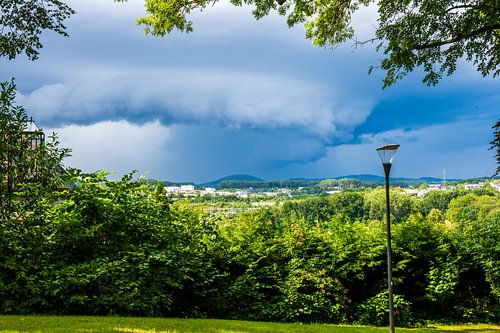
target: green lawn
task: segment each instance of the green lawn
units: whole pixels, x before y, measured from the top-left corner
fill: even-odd
[[[97,317],[73,316],[0,316],[0,333],[40,332],[57,333],[86,332],[109,332],[118,333],[122,332],[139,333],[153,333],[157,332],[168,333],[208,333],[212,332],[223,333],[257,333],[272,332],[283,333],[287,332],[294,333],[336,333],[387,332],[389,328],[381,328],[357,326],[343,326],[318,324],[314,325],[298,324],[288,324],[257,322],[220,320],[156,318]],[[500,326],[480,324],[478,325],[441,326],[418,329],[397,329],[398,332],[417,333],[463,333],[467,332],[480,333],[500,333]]]

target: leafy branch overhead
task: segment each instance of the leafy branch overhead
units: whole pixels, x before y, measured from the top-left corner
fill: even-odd
[[[379,23],[372,42],[378,42],[377,49],[382,51],[386,55],[379,67],[385,71],[384,88],[391,85],[418,67],[422,67],[425,72],[424,83],[434,85],[445,75],[450,75],[456,70],[458,61],[463,58],[472,63],[483,76],[496,76],[500,74],[500,0],[404,0],[382,0],[377,3],[378,7]],[[313,1],[295,0],[230,0],[234,6],[252,5],[255,18],[259,19],[274,11],[286,17],[288,25],[304,24],[306,31],[306,37],[311,39],[313,44],[324,47],[331,47],[355,37],[355,32],[351,23],[352,16],[361,6],[369,6],[374,0],[317,0]],[[182,32],[192,32],[194,23],[188,19],[192,11],[199,11],[215,4],[219,0],[146,0],[146,16],[138,19],[138,23],[145,26],[145,33],[157,36],[162,36],[176,29]]]
[[[0,0],[0,57],[5,57],[9,59],[13,59],[18,55],[24,52],[30,60],[37,60],[39,51],[43,46],[40,40],[41,33],[45,30],[50,30],[58,33],[64,36],[68,36],[64,23],[75,11],[59,0]]]

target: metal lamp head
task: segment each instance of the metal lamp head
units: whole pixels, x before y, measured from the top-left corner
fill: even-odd
[[[36,123],[33,119],[32,117],[27,121],[26,128],[23,132],[22,135],[24,139],[29,140],[30,143],[32,148],[35,149],[39,147],[41,147],[44,142],[45,138],[45,135],[42,129],[38,127]]]
[[[392,162],[397,151],[400,146],[399,144],[388,144],[390,145],[385,145],[376,149],[380,157],[383,164],[392,164]]]
[[[32,117],[28,120],[26,130],[23,132],[28,133],[33,133],[41,131],[41,130],[37,125],[35,121],[34,121]]]

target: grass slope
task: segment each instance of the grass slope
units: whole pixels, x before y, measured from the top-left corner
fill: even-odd
[[[234,333],[330,333],[370,333],[387,332],[389,328],[381,328],[357,326],[344,326],[319,324],[313,325],[239,321],[202,319],[147,318],[113,317],[60,316],[0,316],[0,333],[40,332],[45,333],[89,332],[132,333]],[[418,329],[397,329],[398,333],[464,333],[468,332],[481,333],[500,333],[500,326],[479,324],[477,325],[442,326]]]

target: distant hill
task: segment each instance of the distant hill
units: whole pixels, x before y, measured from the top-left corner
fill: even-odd
[[[337,177],[333,178],[338,180],[341,179],[345,179],[347,178],[352,179],[356,179],[361,181],[370,182],[384,182],[385,180],[385,178],[380,176],[369,174],[363,174],[361,175],[350,175]]]
[[[417,180],[429,183],[439,183],[443,182],[443,180],[442,178],[428,177],[422,177],[418,179]],[[450,182],[458,181],[462,181],[459,179],[447,179],[447,181],[452,181]]]
[[[341,179],[354,179],[366,183],[367,187],[374,183],[378,183],[383,184],[386,179],[382,176],[370,174],[352,175],[341,176],[332,178],[292,178],[288,180],[266,180],[250,175],[236,174],[238,175],[232,175],[209,182],[196,185],[199,187],[207,187],[244,188],[250,187],[257,188],[268,188],[282,187],[293,188],[314,186],[323,180],[330,179],[340,180]],[[434,177],[409,178],[401,177],[391,178],[391,182],[396,183],[396,186],[401,186],[416,185],[424,183],[441,183],[443,179]],[[447,179],[448,182],[459,182],[464,181],[461,179]]]
[[[250,175],[242,175],[238,174],[236,175],[232,175],[228,176],[209,182],[201,184],[199,184],[199,186],[204,187],[217,187],[221,182],[228,181],[240,181],[259,182],[264,181],[263,179]]]
[[[360,175],[349,175],[341,176],[330,178],[324,178],[320,179],[314,178],[292,178],[292,180],[320,180],[333,179],[337,180],[344,179],[354,179],[365,182],[381,182],[381,183],[385,182],[385,177],[371,174],[362,174]],[[391,177],[391,181],[415,182],[426,183],[441,183],[443,179],[432,177],[422,177],[417,179],[415,178],[407,178],[403,177],[395,178]],[[447,179],[447,181],[453,182],[457,181],[461,181],[461,179]]]
[[[442,178],[430,177],[413,178],[397,177],[395,178],[391,177],[391,181],[401,182],[430,183],[440,183],[444,180]],[[385,182],[385,178],[383,176],[379,176],[370,174],[364,174],[362,175],[351,175],[339,177],[335,177],[334,179],[340,179],[347,178],[356,179],[361,181],[372,182]],[[463,181],[463,179],[447,179],[448,182],[458,182]]]
[[[291,180],[320,180],[333,179],[337,180],[344,179],[355,179],[364,182],[372,182],[381,183],[385,182],[385,177],[371,174],[362,174],[360,175],[350,175],[340,176],[332,178],[313,179],[303,178],[294,178]],[[416,179],[410,178],[403,178],[405,177],[395,178],[391,177],[391,181],[417,182],[426,183],[439,183],[443,180],[439,178],[428,177],[424,177]],[[451,179],[447,181],[460,181],[457,179]]]

